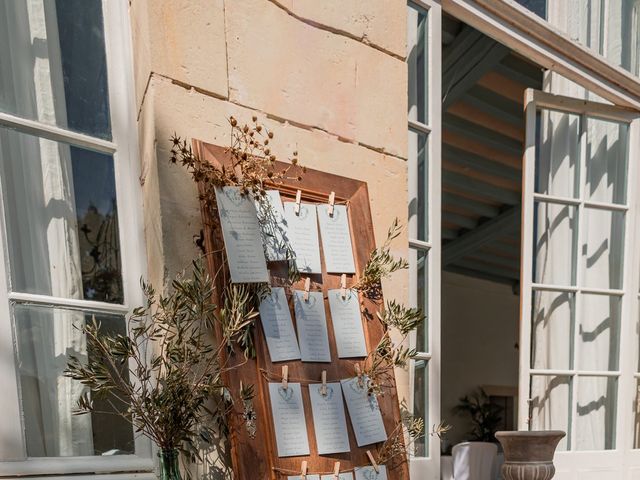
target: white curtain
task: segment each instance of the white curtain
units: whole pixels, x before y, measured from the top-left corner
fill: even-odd
[[[82,298],[82,287],[70,149],[68,145],[0,129],[0,163],[5,194],[5,205],[13,290],[69,298]],[[86,358],[87,353],[84,337],[73,327],[82,325],[84,314],[50,308],[16,307],[15,317],[27,450],[29,456],[93,455],[90,415],[72,416],[72,409],[83,388],[78,383],[61,376],[69,353]],[[63,79],[54,2],[42,0],[0,1],[0,109],[48,124],[65,125],[66,115]]]
[[[561,197],[620,204],[626,203],[626,184],[628,131],[626,126],[589,117],[583,126],[580,116],[544,111],[539,118],[538,156],[536,182],[538,192]],[[535,215],[535,282],[556,285],[622,289],[624,215],[611,209],[585,208],[581,216],[575,206],[538,202]],[[620,298],[612,295],[576,295],[571,292],[535,292],[533,311],[533,368],[590,371],[614,371],[618,369],[620,312]],[[569,432],[571,417],[575,418],[575,431],[570,431],[575,450],[600,450],[614,448],[617,393],[617,379],[604,376],[539,376],[532,378],[532,428],[537,429],[562,429]],[[610,62],[630,68],[636,68],[638,53],[637,30],[638,2],[622,0],[567,0],[548,2],[548,20],[578,42],[605,56]],[[603,101],[569,80],[551,72],[545,76],[544,89],[551,93],[598,101]],[[581,129],[585,130],[587,149],[582,173],[579,145]],[[567,448],[568,436],[560,447]]]

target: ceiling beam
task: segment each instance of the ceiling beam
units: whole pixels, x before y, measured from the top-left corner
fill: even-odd
[[[442,192],[442,202],[445,204],[449,204],[469,211],[478,215],[491,218],[497,216],[500,212],[498,207],[495,207],[482,202],[475,201],[465,197],[449,192]]]
[[[481,197],[486,197],[499,203],[509,205],[515,205],[519,203],[522,195],[516,191],[507,189],[493,185],[466,175],[444,169],[442,172],[442,179],[443,183],[454,187],[459,190],[467,191]]]
[[[520,128],[524,128],[524,118],[522,105],[512,101],[486,88],[477,85],[472,88],[463,96],[463,100],[473,106],[486,112],[491,115]]]
[[[522,142],[516,140],[490,129],[478,125],[474,123],[451,114],[445,113],[442,117],[444,127],[452,131],[468,137],[489,146],[493,148],[514,156],[521,156],[523,152]]]
[[[491,160],[477,154],[473,153],[445,144],[442,144],[442,158],[457,165],[470,168],[490,175],[495,176],[509,180],[521,181],[521,171],[501,163]]]
[[[485,271],[477,271],[469,268],[463,267],[456,265],[450,265],[445,268],[445,271],[458,274],[472,277],[503,284],[507,284],[512,286],[519,281],[515,278],[509,277],[504,277],[500,275],[496,274],[489,273]]]
[[[516,229],[519,223],[521,210],[519,205],[510,208],[497,216],[486,221],[474,229],[460,236],[443,247],[442,256],[442,265],[444,266],[456,263],[460,259],[484,245],[503,235]]]
[[[509,54],[509,49],[472,28],[466,26],[443,54],[442,81],[443,111],[458,100],[482,77],[496,66],[503,59]]]

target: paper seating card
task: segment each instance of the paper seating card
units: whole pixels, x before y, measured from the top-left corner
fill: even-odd
[[[302,362],[330,362],[331,358],[329,346],[326,317],[322,292],[309,292],[309,298],[305,302],[304,297],[305,292],[300,290],[294,290],[294,308]]]
[[[268,261],[280,261],[287,260],[287,254],[289,242],[286,222],[284,218],[284,210],[281,199],[280,194],[278,190],[267,190],[266,194],[261,202],[256,201],[256,207],[260,225],[265,254]]]
[[[283,457],[309,455],[310,451],[309,446],[301,391],[301,387],[299,383],[288,383],[288,387],[285,391],[281,383],[269,383],[269,389],[273,420],[275,429],[277,449],[279,457]]]
[[[353,480],[353,474],[350,472],[344,472],[339,474],[339,480]],[[333,474],[326,474],[321,476],[321,480],[336,480]]]
[[[314,205],[303,203],[300,204],[300,210],[297,216],[294,210],[295,206],[294,202],[284,202],[285,218],[287,225],[290,244],[296,257],[296,264],[299,271],[303,273],[322,273],[320,255],[316,213],[316,209]]]
[[[355,266],[348,220],[347,213],[347,209],[345,205],[334,205],[334,211],[332,217],[328,213],[329,204],[317,205],[317,211],[319,223],[326,269],[328,273],[355,273]]]
[[[355,469],[355,480],[387,480],[387,476],[386,467],[383,465],[378,465],[378,472],[376,472],[373,466],[357,467]]]
[[[249,195],[242,195],[238,187],[216,187],[216,198],[227,255],[232,283],[251,283],[268,282],[269,278],[260,233],[260,227],[254,202]]]
[[[348,411],[354,431],[358,447],[364,446],[385,441],[387,437],[380,409],[375,395],[369,395],[366,386],[368,382],[366,377],[362,377],[362,383],[364,387],[360,386],[357,376],[353,378],[341,380],[342,388]]]
[[[310,384],[309,388],[313,418],[317,447],[319,455],[349,452],[350,448],[343,401],[341,385],[338,381],[334,383],[326,383],[327,394],[323,396],[321,392],[322,384]]]
[[[335,335],[337,349],[339,358],[346,358],[363,357],[367,356],[366,344],[357,291],[352,289],[346,291],[346,298],[343,298],[341,289],[329,289],[328,294],[332,322]]]
[[[259,307],[260,319],[268,348],[271,361],[275,362],[300,359],[300,353],[296,336],[284,288],[280,287],[272,287],[271,292],[261,303]]]
[[[307,474],[306,476],[306,480],[320,480],[320,475],[316,474]],[[295,476],[289,476],[288,475],[287,480],[302,480],[302,479],[301,475],[297,475]]]

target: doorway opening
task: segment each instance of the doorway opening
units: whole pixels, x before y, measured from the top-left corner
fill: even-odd
[[[442,350],[441,417],[453,427],[442,443],[442,454],[450,454],[453,446],[463,441],[495,441],[493,434],[496,430],[517,430],[519,363],[520,271],[521,235],[522,161],[525,136],[524,93],[527,88],[542,89],[543,69],[468,25],[448,15],[443,15],[442,26],[442,303],[441,346]],[[478,402],[488,415],[484,421],[473,421],[470,411]]]

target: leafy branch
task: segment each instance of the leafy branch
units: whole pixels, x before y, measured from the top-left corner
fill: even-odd
[[[87,339],[87,349],[92,352],[87,363],[74,356],[69,357],[65,374],[87,386],[89,390],[78,399],[76,415],[95,411],[94,399],[104,399],[110,401],[115,413],[128,421],[139,432],[151,439],[163,450],[178,449],[190,455],[197,451],[195,445],[201,438],[210,441],[215,435],[213,425],[224,426],[234,404],[234,399],[222,379],[223,374],[233,368],[222,363],[222,351],[235,343],[242,345],[248,326],[254,322],[256,316],[250,293],[240,287],[225,297],[225,305],[218,315],[217,307],[211,300],[215,286],[201,261],[194,261],[190,275],[179,275],[172,281],[170,294],[158,294],[151,284],[141,282],[146,301],[144,306],[136,308],[127,320],[129,335],[104,333],[100,322],[94,318],[81,328]],[[210,333],[217,325],[222,333],[220,341],[216,346],[210,340]],[[252,400],[253,388],[241,391],[240,401],[245,402]]]
[[[406,259],[396,259],[390,252],[391,242],[399,236],[402,230],[397,217],[389,228],[386,239],[382,246],[373,250],[367,263],[360,279],[354,287],[361,292],[367,297],[376,299],[381,297],[381,280],[387,277],[397,271],[408,268],[408,263]]]

